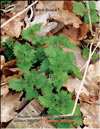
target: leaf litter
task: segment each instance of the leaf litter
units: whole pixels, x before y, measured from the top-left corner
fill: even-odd
[[[15,38],[19,38],[23,30],[34,25],[38,23],[43,23],[41,29],[37,34],[39,36],[47,35],[50,31],[50,35],[54,34],[53,33],[53,31],[57,26],[59,21],[60,22],[64,24],[60,30],[58,28],[58,32],[54,33],[56,35],[60,34],[64,34],[68,39],[70,41],[76,44],[77,45],[77,49],[76,50],[72,50],[68,48],[63,48],[64,53],[68,52],[72,52],[76,55],[75,56],[76,59],[74,63],[81,69],[85,64],[86,63],[86,59],[81,55],[81,50],[84,44],[83,39],[88,39],[89,25],[83,22],[81,18],[74,13],[73,12],[73,4],[76,2],[70,1],[39,1],[38,5],[37,3],[36,9],[43,9],[45,10],[46,8],[51,9],[58,9],[58,11],[51,12],[49,11],[39,11],[35,12],[33,11],[34,15],[35,15],[33,20],[28,17],[27,13],[23,13],[21,16],[17,17],[6,25],[1,29],[1,33],[2,41],[4,41],[5,42],[8,37],[11,36]],[[88,128],[98,128],[100,127],[99,118],[99,109],[100,93],[99,95],[100,87],[100,61],[97,60],[94,64],[90,64],[88,70],[84,83],[84,84],[79,96],[80,104],[79,104],[82,115],[87,117],[84,117],[83,122],[84,126],[83,129]],[[20,70],[16,65],[16,60],[11,60],[13,61],[6,62],[4,55],[1,55],[1,69],[2,73],[1,80],[1,92],[1,122],[7,122],[14,118],[13,117],[17,108],[18,108],[20,102],[19,100],[23,93],[19,92],[11,91],[8,84],[8,80],[10,80],[13,78],[19,78],[24,75],[20,71]],[[77,95],[82,80],[75,77],[69,76],[69,77],[68,81],[62,86],[64,87],[70,92],[71,92],[75,91],[75,95]],[[6,14],[6,16],[12,17],[16,14],[21,11],[28,6],[28,3],[26,2],[22,4],[19,2],[17,2],[15,7],[12,11]],[[1,19],[1,24],[2,24],[7,21],[6,17]],[[98,4],[96,2],[96,9],[98,12],[98,15],[100,11],[98,7]],[[82,128],[78,126],[77,126],[77,128]],[[25,21],[26,27],[24,24]],[[98,26],[98,22],[96,25]]]

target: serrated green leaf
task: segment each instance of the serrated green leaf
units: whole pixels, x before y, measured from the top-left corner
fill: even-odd
[[[53,94],[49,94],[44,96],[39,96],[38,98],[41,104],[45,107],[55,107],[55,102],[54,104],[55,98]]]
[[[40,42],[41,40],[42,39],[38,36],[34,36],[36,37],[32,40],[32,44],[34,45]]]
[[[39,46],[35,52],[36,54],[35,53],[36,57],[36,60],[40,62],[40,63],[44,60],[46,56],[45,55],[44,48],[43,50],[42,46]]]
[[[27,72],[32,66],[32,59],[33,61],[35,56],[34,53],[35,53],[33,48],[28,45],[27,43],[22,45],[18,42],[15,42],[13,51],[14,51],[15,56],[18,57],[17,64],[17,65],[21,70],[23,72]]]
[[[22,91],[24,87],[24,85],[22,77],[18,79],[16,78],[14,78],[8,81],[9,87],[16,91]]]
[[[39,95],[37,90],[35,90],[29,87],[27,87],[26,92],[26,100],[32,100],[34,98],[38,98],[38,94]]]
[[[33,24],[32,29],[35,33],[36,32],[40,31],[41,27],[43,23],[39,23],[34,25]]]
[[[76,3],[73,5],[73,12],[77,14],[77,15],[84,16],[85,14],[85,10],[86,8],[84,4],[80,2]]]
[[[30,39],[34,39],[34,38],[36,35],[36,31],[37,33],[40,29],[42,25],[42,23],[38,23],[40,24],[36,24],[31,27],[28,28],[23,31],[21,35],[23,39],[30,40]],[[34,40],[32,41],[35,42]]]
[[[6,41],[7,46],[10,48],[12,48],[13,44],[13,40],[12,37],[9,37]]]
[[[49,61],[45,59],[41,64],[41,68],[40,66],[41,70],[41,72],[46,72],[46,74],[49,70],[49,65],[50,65]]]

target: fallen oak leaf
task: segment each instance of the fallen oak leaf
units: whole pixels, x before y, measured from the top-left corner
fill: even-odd
[[[67,88],[68,91],[71,92],[75,91],[76,94],[78,94],[81,82],[82,81],[77,78],[74,78],[70,76],[68,80],[63,86],[63,87]],[[83,87],[80,93],[81,95],[82,93],[87,95],[88,97],[89,93],[85,87]]]
[[[58,9],[58,11],[47,11],[49,12],[43,11],[44,12],[40,11],[42,12],[36,12],[39,14],[45,14],[45,13],[50,15],[50,18],[53,19],[54,19],[65,24],[65,25],[72,24],[75,28],[79,28],[79,25],[82,24],[81,20],[76,16],[77,15],[73,13],[68,11],[69,10],[63,10],[63,7],[64,1],[54,1],[56,2],[51,1],[47,2],[49,1],[39,1],[39,5],[38,3],[36,7],[37,11],[39,9],[43,10],[42,9],[44,10],[49,9],[54,9],[52,10]]]
[[[88,24],[82,23],[79,28],[76,28],[71,25],[67,25],[67,29],[65,26],[60,32],[59,31],[57,35],[61,33],[63,33],[68,39],[70,41],[76,44],[80,44],[80,41],[86,38],[87,34],[89,31],[89,29]],[[84,30],[84,28],[85,28],[85,29]]]

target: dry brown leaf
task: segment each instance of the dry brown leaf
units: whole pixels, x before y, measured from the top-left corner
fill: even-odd
[[[15,68],[16,66],[16,60],[10,60],[12,61],[8,61],[8,62],[4,64],[2,69],[9,68]]]
[[[66,27],[61,30],[58,34],[63,33],[68,39],[70,41],[76,44],[80,44],[80,40],[81,40],[85,39],[88,32],[89,31],[88,24],[82,23],[79,28],[76,28],[71,25],[67,25],[67,29]],[[84,30],[84,28],[85,28],[85,29]]]
[[[86,58],[85,60],[81,54],[81,50],[78,46],[76,50],[73,50],[69,48],[63,48],[64,53],[69,52],[73,52],[76,58],[75,64],[79,67],[80,70],[84,65],[86,62]]]
[[[67,83],[64,84],[63,87],[66,87],[69,92],[71,92],[75,91],[76,94],[78,94],[81,82],[82,81],[77,78],[69,77]],[[85,87],[83,87],[80,93],[81,94],[82,93],[88,95],[89,93]]]
[[[25,9],[27,7],[28,3],[28,1],[16,1],[15,7],[13,11],[12,12],[17,14],[18,13]]]
[[[98,99],[99,99],[98,95],[92,97],[89,95],[89,91],[87,89],[88,95],[87,95],[84,93],[80,94],[80,98],[79,96],[80,102],[84,102],[90,104],[97,104],[98,103]]]
[[[99,61],[94,64],[90,64],[88,70],[84,83],[84,86],[87,90],[89,94],[88,96],[85,94],[81,94],[80,97],[80,101],[83,102],[91,104],[91,103],[94,104],[92,103],[96,104],[100,104],[100,97],[99,93],[100,89],[100,61]]]
[[[7,122],[11,120],[11,118],[12,120],[15,114],[15,112],[18,107],[20,102],[19,101],[19,100],[22,95],[22,93],[9,92],[6,96],[7,97],[1,97],[1,122]]]
[[[10,76],[14,74],[18,74],[20,72],[19,68],[16,68],[16,60],[11,60],[13,61],[9,61],[3,65],[2,70],[3,74],[7,77],[8,76]]]
[[[54,1],[56,2],[52,1],[39,1],[39,3],[36,7],[36,9],[41,9],[46,10],[47,9],[51,9],[55,10],[55,9],[58,11],[44,11],[38,12],[40,11],[36,12],[40,14],[45,14],[45,13],[49,14],[51,18],[61,22],[67,25],[70,24],[72,24],[75,28],[79,28],[80,24],[82,24],[81,20],[76,16],[77,15],[73,13],[68,11],[69,10],[63,10],[63,7],[64,1]]]
[[[3,70],[3,74],[7,77],[12,75],[17,74],[21,71],[20,70],[19,68],[6,68],[4,69]]]
[[[100,87],[99,83],[100,85],[100,59],[99,61],[94,64],[95,65],[91,64],[88,69],[88,70],[84,84],[84,85],[87,89],[89,92],[90,97],[93,98],[97,96],[98,96],[99,99],[99,93]]]
[[[1,27],[2,40],[3,42],[5,40],[6,42],[5,35],[7,39],[8,38],[11,36],[18,38],[22,31],[22,27],[24,26],[24,22],[21,21],[20,18],[16,18],[10,22],[2,28]],[[1,19],[1,22],[2,24],[7,21],[5,19]],[[4,35],[4,39],[3,37]]]
[[[22,29],[24,26],[24,19],[27,13],[27,12],[24,13],[14,19],[2,28],[1,29],[1,33],[2,41],[5,42],[8,37],[9,39],[9,36],[12,36],[18,38],[20,35],[22,31]],[[23,10],[24,10],[28,3],[27,1],[18,1],[12,4],[16,5],[15,6],[15,8],[11,11],[8,13],[6,13],[4,14],[10,18],[14,16]],[[1,20],[1,24],[5,23],[7,20],[10,20],[8,19],[6,19],[2,18]],[[12,5],[11,3],[10,6]]]
[[[100,126],[100,122],[99,124],[100,119],[99,114],[99,109],[100,107],[99,106],[95,104],[91,104],[91,105],[86,103],[82,103],[80,106],[80,109],[83,114],[84,118],[83,123],[90,128],[99,128]]]
[[[7,95],[9,91],[9,87],[6,83],[5,85],[2,85],[1,88],[1,96],[5,97]]]
[[[69,10],[67,11],[72,12],[73,8],[73,2],[71,1],[64,1],[63,9],[65,10]]]

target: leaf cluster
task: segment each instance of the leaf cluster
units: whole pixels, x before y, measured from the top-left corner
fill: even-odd
[[[75,59],[75,58],[74,54],[70,52],[64,53],[63,51],[63,47],[74,49],[76,48],[75,44],[71,42],[62,34],[58,36],[52,36],[48,37],[44,36],[40,37],[36,34],[40,29],[42,24],[37,24],[23,31],[21,37],[26,41],[24,44],[18,41],[9,44],[12,49],[12,54],[16,57],[17,63],[17,68],[18,66],[23,74],[23,76],[19,78],[14,78],[8,81],[10,88],[18,92],[23,91],[26,93],[26,99],[29,100],[35,98],[39,99],[41,104],[48,109],[48,114],[51,115],[59,115],[71,113],[72,109],[74,105],[74,101],[72,99],[73,93],[67,93],[67,91],[61,90],[63,84],[67,82],[69,74],[75,77],[82,78],[82,76],[77,66],[73,63]],[[81,118],[77,121],[76,119],[76,121],[73,125],[68,123],[66,124],[70,125],[68,127],[82,124],[82,120]],[[80,116],[80,111],[78,105],[75,113]],[[61,127],[66,127],[62,124],[59,124],[56,126]],[[44,48],[44,44],[45,45],[49,46],[46,48]]]
[[[58,94],[52,93],[49,94],[44,96],[39,96],[39,98],[40,102],[43,106],[48,108],[48,114],[52,116],[55,115],[61,115],[68,114],[72,113],[72,112],[74,105],[75,102],[72,99],[72,97],[74,93],[69,93],[63,90],[61,90]],[[74,126],[82,125],[82,119],[81,119],[78,117],[76,116],[81,116],[80,110],[78,104],[75,112],[73,116],[74,117],[70,117],[66,118],[69,120],[74,120],[74,123],[64,122],[65,123],[61,122],[56,122],[53,124],[60,128],[72,128],[74,124]],[[59,121],[61,120],[58,117]],[[65,117],[64,119],[66,119]]]
[[[76,14],[82,16],[80,17],[84,17],[84,21],[85,23],[89,23],[88,12],[89,11],[90,11],[91,21],[93,23],[99,22],[100,18],[98,15],[97,11],[96,10],[96,3],[93,1],[89,1],[89,9],[87,9],[86,5],[81,2],[78,2],[73,5],[73,12],[76,13]]]

